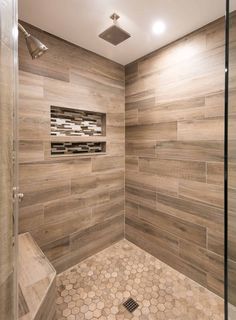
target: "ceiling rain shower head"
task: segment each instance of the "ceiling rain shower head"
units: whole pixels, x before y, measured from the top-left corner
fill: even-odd
[[[18,27],[20,31],[24,34],[27,47],[32,59],[36,59],[43,55],[48,49],[43,43],[33,36],[26,31],[24,27],[20,24],[18,22]]]
[[[115,13],[114,13],[109,17],[113,20],[114,24],[99,35],[99,37],[108,42],[116,46],[117,45],[129,38],[131,35],[127,32],[118,26],[117,27],[116,21],[121,17]]]

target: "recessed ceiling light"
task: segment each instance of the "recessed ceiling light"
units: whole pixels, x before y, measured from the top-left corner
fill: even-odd
[[[160,21],[158,21],[154,23],[152,29],[153,33],[159,35],[157,34],[161,34],[165,31],[166,27],[167,26],[163,23],[165,22]]]

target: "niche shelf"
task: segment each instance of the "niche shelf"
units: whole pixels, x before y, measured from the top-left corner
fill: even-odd
[[[105,142],[51,142],[51,155],[68,155],[83,154],[98,153],[105,152],[104,147],[105,149]]]
[[[104,154],[106,151],[106,114],[104,113],[93,112],[84,110],[65,108],[66,107],[51,106],[51,156],[71,156],[91,154]]]

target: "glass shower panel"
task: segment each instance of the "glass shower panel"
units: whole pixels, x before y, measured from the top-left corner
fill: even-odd
[[[16,266],[15,261],[16,257],[15,250],[16,245],[15,238],[16,232],[14,220],[16,221],[16,208],[13,199],[13,187],[16,181],[16,177],[14,167],[16,167],[16,162],[14,159],[15,153],[15,129],[16,109],[17,67],[17,23],[16,0],[0,0],[0,318],[8,320],[17,319],[16,278]]]
[[[230,0],[229,5],[229,35],[228,68],[229,72],[228,85],[228,290],[228,300],[229,304],[228,306],[229,320],[236,320],[236,0]]]

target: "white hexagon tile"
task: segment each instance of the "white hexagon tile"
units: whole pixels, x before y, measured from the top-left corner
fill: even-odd
[[[126,240],[123,240],[87,259],[75,266],[58,275],[57,280],[57,320],[82,320],[86,319],[115,320],[128,319],[139,320],[224,320],[223,311],[224,305],[222,299],[180,273],[176,271],[141,249]],[[131,313],[124,308],[123,304],[129,297],[133,298],[139,305],[137,309]]]

